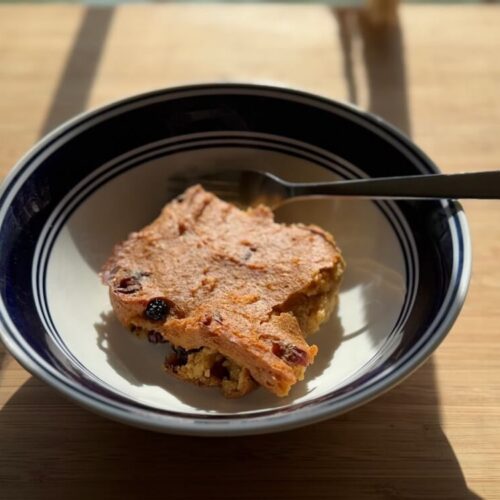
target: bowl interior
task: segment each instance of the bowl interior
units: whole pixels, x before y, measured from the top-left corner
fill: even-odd
[[[51,332],[88,373],[132,400],[155,408],[198,413],[255,411],[302,402],[327,394],[365,374],[375,356],[390,354],[390,337],[398,334],[395,329],[409,297],[407,286],[410,277],[406,262],[411,256],[411,234],[404,232],[396,207],[383,207],[366,200],[323,200],[292,202],[278,210],[276,217],[279,221],[315,223],[332,232],[344,252],[348,267],[342,286],[339,308],[311,340],[319,346],[320,353],[304,382],[297,384],[287,398],[279,399],[262,389],[241,400],[226,400],[214,389],[204,389],[178,381],[165,374],[162,367],[167,347],[161,344],[152,345],[135,337],[119,324],[111,311],[106,287],[102,285],[97,274],[115,244],[153,219],[172,194],[169,190],[169,177],[181,173],[185,175],[202,164],[210,171],[210,165],[266,166],[271,171],[289,179],[302,180],[329,180],[349,175],[349,171],[332,162],[331,170],[283,153],[260,150],[256,146],[249,148],[230,147],[193,150],[169,155],[131,167],[99,186],[100,178],[94,179],[95,189],[75,207],[69,206],[60,215],[61,225],[53,225],[54,235],[48,233],[47,241],[54,237],[47,259],[43,300]],[[406,236],[407,244],[404,248],[399,240]]]

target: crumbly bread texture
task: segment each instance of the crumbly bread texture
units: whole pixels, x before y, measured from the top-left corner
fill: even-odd
[[[103,269],[102,278],[109,287],[111,303],[120,322],[131,330],[146,332],[151,339],[171,342],[173,350],[165,362],[166,370],[179,378],[205,386],[219,386],[226,397],[240,397],[259,385],[264,386],[278,396],[285,396],[296,382],[303,379],[306,367],[312,363],[318,349],[306,342],[305,336],[315,331],[328,316],[335,305],[339,283],[344,269],[344,261],[331,235],[316,226],[278,224],[274,222],[271,210],[263,206],[243,211],[221,200],[197,184],[166,205],[157,219],[116,247]]]

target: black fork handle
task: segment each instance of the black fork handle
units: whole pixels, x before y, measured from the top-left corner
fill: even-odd
[[[490,199],[500,199],[500,171],[487,171],[485,172],[450,174],[437,174],[395,177],[362,179],[320,183],[290,183],[288,187],[292,196],[328,195],[364,197],[372,199]]]

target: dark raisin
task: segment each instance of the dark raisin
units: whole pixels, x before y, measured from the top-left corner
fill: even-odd
[[[224,361],[225,360],[219,360],[214,363],[211,368],[210,371],[211,376],[212,376],[221,380],[226,379],[228,379],[230,375],[228,369],[223,365]]]
[[[187,364],[188,360],[189,351],[181,347],[176,346],[172,346],[174,353],[170,360],[170,364],[174,366],[183,366]]]
[[[202,348],[198,348],[187,350],[181,347],[177,346],[172,346],[173,354],[167,359],[166,364],[167,367],[177,367],[186,365],[188,361],[188,355],[201,351]]]
[[[277,342],[273,342],[272,347],[272,352],[278,357],[289,363],[294,364],[300,365],[307,366],[308,362],[308,358],[307,353],[303,350],[293,345],[289,344],[284,345],[284,344]]]
[[[185,223],[183,222],[179,222],[178,225],[178,229],[179,235],[183,235],[187,229],[187,227]]]
[[[285,352],[285,349],[283,345],[279,343],[275,342],[273,342],[272,345],[272,353],[278,357],[282,358]]]
[[[134,293],[141,290],[142,286],[139,280],[136,276],[129,276],[121,279],[116,290],[117,292],[125,294],[129,294]]]
[[[167,342],[161,334],[161,333],[157,331],[152,330],[148,332],[148,340],[149,342],[154,344],[161,343],[165,343]]]
[[[150,300],[147,306],[144,314],[147,319],[158,322],[160,321],[164,321],[168,315],[170,311],[170,307],[168,303],[164,299],[160,298],[155,298]]]

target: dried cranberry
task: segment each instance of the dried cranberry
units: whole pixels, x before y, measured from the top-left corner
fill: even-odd
[[[117,292],[125,294],[129,294],[134,293],[141,290],[142,286],[140,282],[138,277],[134,275],[135,276],[124,277],[126,278],[121,279],[116,290]]]
[[[289,363],[294,364],[300,365],[307,366],[308,362],[308,358],[307,353],[303,350],[293,345],[289,344],[284,344],[277,342],[273,342],[272,347],[272,352],[278,357]]]
[[[150,320],[155,322],[164,321],[168,315],[170,311],[170,306],[164,299],[160,298],[155,298],[150,300],[148,304],[144,313],[146,318]]]
[[[127,294],[134,293],[141,290],[142,286],[141,282],[142,278],[150,276],[152,274],[149,272],[141,271],[137,271],[131,275],[121,279],[116,289],[117,292]]]
[[[283,358],[285,353],[285,349],[283,345],[279,343],[275,342],[273,342],[272,347],[272,353],[278,357]]]
[[[161,333],[157,331],[152,330],[148,332],[148,340],[149,342],[154,344],[161,343],[165,343],[167,342],[161,334]]]
[[[202,319],[202,324],[206,326],[209,326],[211,323],[213,318],[212,317],[210,314],[205,314]]]

